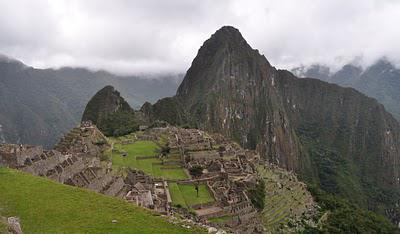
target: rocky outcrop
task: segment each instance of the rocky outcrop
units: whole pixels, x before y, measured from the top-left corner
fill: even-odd
[[[20,223],[20,219],[17,217],[10,217],[6,220],[8,221],[9,229],[9,233],[14,234],[21,234],[23,233],[21,227]]]
[[[203,44],[186,75],[175,96],[169,100],[184,111],[171,109],[168,113],[184,113],[187,122],[202,129],[221,133],[235,140],[245,147],[258,150],[264,159],[300,174],[303,180],[318,184],[326,190],[340,194],[366,208],[382,212],[386,209],[393,206],[399,197],[400,124],[376,101],[350,88],[345,88],[312,79],[299,79],[288,71],[278,70],[269,64],[266,58],[248,45],[236,28],[226,26],[222,28]],[[162,112],[152,118],[164,120],[182,118],[177,116],[165,118]]]

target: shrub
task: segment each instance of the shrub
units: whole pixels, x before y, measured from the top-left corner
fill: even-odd
[[[189,169],[189,173],[194,177],[198,177],[202,175],[203,168],[199,165],[196,165],[190,168]]]
[[[265,183],[263,180],[259,180],[255,187],[252,189],[250,189],[248,190],[250,199],[254,207],[260,211],[264,209],[265,203]]]

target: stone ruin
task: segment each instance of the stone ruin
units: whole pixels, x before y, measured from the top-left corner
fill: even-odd
[[[127,191],[128,187],[125,183],[123,178],[115,175],[111,173],[111,169],[104,166],[100,163],[99,155],[102,151],[101,146],[95,145],[99,141],[106,141],[106,139],[97,128],[88,122],[84,122],[79,127],[75,128],[62,139],[54,150],[45,150],[40,146],[5,144],[0,145],[0,162],[2,165],[21,170],[36,176],[46,177],[55,181],[69,185],[85,188],[111,196],[124,197]]]
[[[203,174],[198,178],[186,182],[189,183],[205,183],[216,201],[214,202],[191,207],[195,210],[198,217],[206,223],[208,218],[216,217],[231,216],[232,218],[218,225],[229,228],[238,232],[252,233],[262,231],[262,226],[256,210],[253,206],[247,194],[247,190],[255,185],[256,181],[255,164],[258,163],[260,156],[253,151],[244,150],[235,143],[227,140],[220,135],[210,135],[202,131],[195,129],[185,129],[170,127],[166,130],[169,136],[169,146],[173,149],[179,149],[181,153],[184,164],[187,169],[197,165],[203,167]],[[180,181],[181,184],[186,181]]]
[[[82,156],[89,155],[95,157],[99,157],[107,146],[107,139],[96,126],[92,125],[90,121],[83,121],[81,125],[72,129],[71,131],[61,138],[54,148],[56,150],[64,154],[70,153],[74,153],[75,155]]]
[[[130,169],[127,176],[126,181],[130,186],[130,188],[125,198],[129,201],[139,206],[147,208],[152,209],[162,214],[166,215],[170,214],[171,204],[172,202],[168,187],[168,182],[164,180],[160,179],[154,179],[141,171],[137,170]]]
[[[172,182],[190,184],[201,183],[206,185],[215,201],[204,204],[193,205],[192,208],[197,216],[189,214],[188,218],[207,224],[211,223],[208,219],[216,217],[231,217],[219,223],[213,223],[212,225],[228,229],[233,232],[254,233],[262,232],[263,228],[261,220],[249,197],[248,191],[256,185],[257,181],[256,165],[260,162],[260,156],[253,151],[243,149],[237,144],[217,134],[209,134],[196,129],[184,129],[168,126],[157,128],[149,128],[138,134],[127,144],[131,144],[137,140],[159,140],[161,135],[168,135],[168,145],[171,149],[180,154],[183,168],[187,170],[196,165],[203,167],[203,173],[199,177]],[[139,206],[147,208],[166,215],[180,211],[172,208],[171,196],[169,192],[168,181],[150,176],[141,171],[130,169],[126,178],[112,174],[111,163],[106,166],[99,161],[104,150],[108,147],[106,139],[96,127],[89,122],[83,122],[79,127],[75,128],[60,140],[54,150],[46,150],[38,146],[0,144],[0,164],[36,175],[46,177],[64,184],[85,188],[107,195],[121,197]]]

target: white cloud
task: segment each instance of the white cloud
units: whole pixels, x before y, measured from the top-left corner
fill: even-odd
[[[110,1],[100,0],[33,0],[0,0],[0,52],[21,60],[30,65],[41,67],[84,66],[95,69],[104,69],[120,73],[157,72],[181,72],[187,70],[199,47],[210,35],[223,25],[232,25],[238,28],[250,44],[266,56],[273,65],[286,68],[300,64],[323,63],[334,67],[360,56],[366,65],[383,56],[400,64],[400,33],[396,25],[400,20],[400,1],[386,0],[268,0],[243,1],[239,0],[204,1],[186,0],[157,1],[121,0]]]

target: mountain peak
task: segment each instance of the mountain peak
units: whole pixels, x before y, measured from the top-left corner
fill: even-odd
[[[95,94],[88,103],[83,114],[82,121],[92,121],[104,134],[108,136],[112,135],[116,136],[129,133],[136,129],[137,125],[135,119],[134,111],[124,99],[117,90],[115,90],[113,86],[106,86]]]
[[[108,115],[122,109],[130,111],[132,109],[127,102],[121,97],[119,92],[111,85],[107,85],[96,93],[91,99],[87,105],[84,113],[82,119],[84,121],[89,120],[96,124],[99,122],[99,119],[106,115]]]
[[[116,92],[114,91],[119,92],[117,91],[116,91],[114,87],[110,85],[108,85],[106,86],[99,91],[100,92]]]
[[[221,37],[236,38],[240,38],[244,40],[242,35],[239,30],[232,26],[223,26],[215,32],[212,36],[213,37]]]
[[[226,45],[230,45],[236,47],[244,46],[248,48],[250,48],[246,41],[243,37],[239,30],[232,26],[224,26],[219,29],[204,43],[203,47],[207,46],[212,48],[216,48],[221,46],[225,44]]]
[[[177,96],[182,97],[190,93],[192,97],[199,95],[212,89],[218,82],[227,81],[232,77],[243,78],[248,78],[248,76],[244,74],[238,74],[245,71],[238,68],[243,67],[250,69],[247,65],[251,64],[262,63],[269,67],[268,61],[249,45],[242,35],[239,30],[231,26],[224,26],[219,29],[207,40],[204,43],[199,50],[197,55],[193,61],[191,66],[187,72],[183,81],[177,91]],[[214,76],[217,72],[219,76]]]

